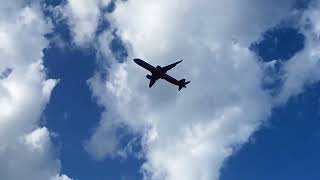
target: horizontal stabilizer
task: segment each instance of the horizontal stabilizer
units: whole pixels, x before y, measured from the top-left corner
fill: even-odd
[[[187,81],[184,79],[182,79],[178,82],[180,82],[179,88],[179,92],[182,88],[186,88],[186,85],[190,83],[190,81],[185,82]]]

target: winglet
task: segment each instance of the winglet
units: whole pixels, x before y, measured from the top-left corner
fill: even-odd
[[[184,60],[182,59],[179,61],[175,63],[178,64],[182,62]]]

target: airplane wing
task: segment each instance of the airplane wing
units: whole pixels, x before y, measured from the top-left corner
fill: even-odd
[[[181,60],[179,61],[174,63],[167,66],[161,68],[165,71],[163,72],[166,72],[174,67],[181,62],[183,61]]]
[[[153,86],[156,81],[156,79],[150,79],[149,85],[149,89],[150,88]]]
[[[142,67],[146,69],[152,73],[157,70],[156,69],[156,68],[151,65],[140,59],[134,59],[134,63],[135,62]]]

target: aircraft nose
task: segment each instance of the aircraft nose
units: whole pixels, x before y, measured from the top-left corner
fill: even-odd
[[[135,63],[140,65],[142,62],[142,60],[140,59],[133,59]]]
[[[133,59],[135,63],[138,63],[139,59]]]

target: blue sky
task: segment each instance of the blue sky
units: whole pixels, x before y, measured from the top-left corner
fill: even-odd
[[[159,2],[98,0],[90,1],[61,0],[27,1],[14,0],[11,5],[4,4],[1,15],[7,19],[0,18],[0,36],[4,40],[0,44],[0,73],[10,73],[0,78],[0,98],[6,105],[1,104],[0,122],[7,131],[0,129],[0,143],[0,179],[12,180],[20,178],[58,180],[107,180],[111,179],[128,180],[182,179],[223,180],[267,180],[272,179],[311,180],[320,179],[320,94],[320,75],[317,71],[320,57],[319,48],[319,20],[320,1],[271,0],[264,2],[249,0],[239,4],[236,0],[204,2],[189,1],[182,5],[168,0]],[[165,65],[183,57],[184,62],[171,71],[171,75],[192,80],[187,88],[180,91],[162,81],[158,81],[154,87],[149,89],[145,71],[136,67],[130,60],[138,56],[155,65]],[[19,12],[16,17],[12,12]],[[14,53],[9,49],[17,49]]]
[[[262,129],[254,134],[250,143],[246,144],[239,152],[229,159],[224,168],[221,179],[231,180],[234,179],[283,179],[318,179],[320,175],[318,169],[320,157],[318,153],[320,146],[319,140],[320,138],[319,134],[320,130],[319,125],[319,84],[315,84],[306,87],[305,92],[289,100],[284,106],[274,109],[272,115],[269,120]],[[304,42],[303,36],[294,29],[281,28],[267,32],[267,36],[261,43],[257,45],[258,51],[263,60],[268,61],[275,59],[280,59],[287,60],[298,51],[302,49]],[[274,45],[274,38],[280,40]]]
[[[318,153],[320,148],[319,143],[319,105],[318,96],[319,85],[309,87],[307,92],[292,100],[283,108],[276,109],[267,126],[255,134],[252,141],[246,145],[233,157],[229,159],[223,171],[221,179],[254,179],[258,178],[263,180],[272,179],[318,179],[320,174],[318,169],[319,165],[319,155]]]
[[[142,161],[134,157],[127,159],[106,159],[102,161],[94,161],[83,148],[83,139],[87,138],[92,130],[98,123],[101,110],[92,97],[86,82],[93,74],[96,67],[95,52],[90,49],[61,49],[53,47],[45,51],[45,62],[49,78],[59,78],[60,82],[53,93],[51,101],[46,110],[45,115],[48,127],[59,134],[57,141],[60,153],[60,158],[63,164],[63,172],[77,179],[120,179],[125,176],[131,179],[142,179],[139,171]],[[312,85],[304,93],[291,100],[283,107],[276,109],[264,127],[253,135],[252,141],[247,144],[228,160],[223,169],[221,180],[246,179],[285,179],[315,179],[320,178],[319,169],[320,157],[318,153],[320,149],[319,94],[319,85]],[[264,61],[269,61],[275,59],[287,60],[303,48],[303,36],[295,29],[282,27],[278,29],[266,32],[266,38],[256,46],[256,50]],[[276,44],[274,39],[278,39]]]
[[[50,78],[57,78],[61,80],[52,95],[51,100],[44,113],[45,121],[46,126],[59,135],[55,140],[58,148],[60,158],[63,165],[63,172],[77,179],[120,179],[127,176],[133,179],[142,179],[138,169],[143,161],[133,157],[126,159],[116,158],[114,159],[110,158],[100,161],[96,161],[90,157],[83,147],[84,142],[90,135],[95,127],[97,126],[102,108],[97,105],[91,95],[90,90],[86,82],[93,74],[96,67],[95,56],[95,52],[89,49],[85,50],[73,49],[63,49],[52,47],[45,51],[45,64]]]

